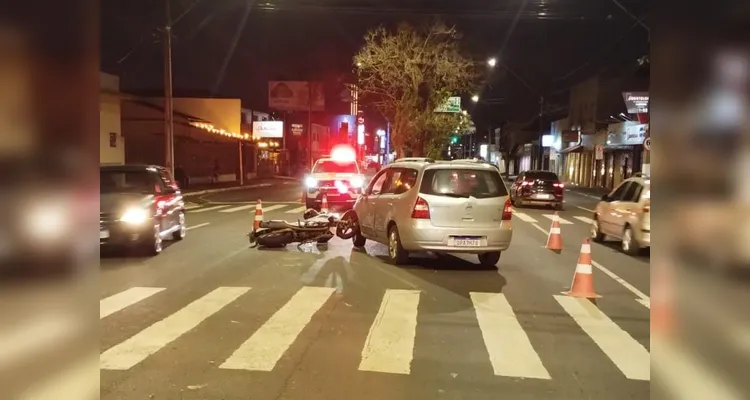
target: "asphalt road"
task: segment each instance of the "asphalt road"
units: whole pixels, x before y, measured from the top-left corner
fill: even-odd
[[[111,253],[101,259],[100,346],[101,398],[114,400],[169,399],[296,399],[300,400],[371,399],[645,399],[650,393],[649,257],[633,258],[620,253],[616,244],[592,244],[595,288],[602,297],[594,303],[561,295],[571,283],[583,238],[588,237],[590,212],[597,200],[571,192],[566,193],[566,209],[561,213],[564,250],[559,255],[544,249],[552,210],[526,208],[515,210],[513,244],[502,256],[496,271],[479,268],[474,257],[435,257],[424,254],[405,267],[390,266],[381,261],[386,247],[368,242],[365,251],[353,250],[351,242],[334,238],[327,247],[290,246],[281,250],[249,249],[245,235],[252,225],[255,199],[263,199],[265,219],[301,219],[300,184],[294,181],[276,181],[268,185],[194,198],[187,218],[191,228],[183,242],[171,243],[158,257],[146,259]]]

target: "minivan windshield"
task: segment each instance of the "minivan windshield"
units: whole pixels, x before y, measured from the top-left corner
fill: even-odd
[[[486,170],[453,168],[451,169],[433,169],[425,171],[420,190],[421,193],[431,195],[466,198],[470,197],[481,198],[489,198],[507,196],[507,191],[497,170]]]
[[[108,171],[100,170],[100,193],[152,193],[158,183],[154,178],[153,174],[146,170],[123,171],[111,170]]]

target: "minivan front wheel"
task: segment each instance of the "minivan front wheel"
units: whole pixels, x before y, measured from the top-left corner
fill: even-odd
[[[388,260],[390,264],[395,265],[402,265],[407,263],[408,259],[408,253],[402,246],[399,234],[396,225],[394,225],[389,229],[388,238]]]

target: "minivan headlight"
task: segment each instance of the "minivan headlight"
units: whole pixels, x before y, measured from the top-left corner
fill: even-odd
[[[134,208],[129,209],[124,213],[120,219],[120,221],[130,224],[136,225],[141,224],[147,221],[149,217],[147,211],[141,208]]]

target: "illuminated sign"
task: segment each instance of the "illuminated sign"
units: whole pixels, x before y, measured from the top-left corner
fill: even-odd
[[[542,138],[542,147],[552,147],[553,143],[554,143],[554,139],[552,135],[543,135]]]
[[[253,138],[283,138],[284,129],[283,125],[283,121],[253,121]]]
[[[357,143],[360,145],[364,144],[365,140],[365,125],[361,124],[357,126]]]
[[[629,114],[643,114],[648,113],[649,99],[649,92],[623,92],[623,97],[627,110]]]

